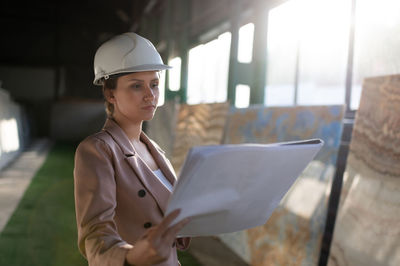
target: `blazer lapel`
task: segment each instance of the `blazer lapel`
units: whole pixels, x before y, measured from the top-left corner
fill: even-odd
[[[171,193],[159,180],[152,171],[138,155],[133,146],[124,132],[115,121],[111,119],[107,119],[103,129],[109,133],[117,144],[119,145],[125,157],[125,160],[131,167],[144,186],[156,201],[162,213],[164,214],[167,206],[167,203]],[[165,160],[157,149],[156,149],[147,136],[142,132],[140,138],[146,144],[155,160],[158,165],[168,180],[174,185],[175,180],[175,176],[168,167]]]
[[[171,194],[167,188],[161,183],[149,167],[137,156],[126,157],[125,159],[135,172],[140,180],[141,180],[143,184],[154,198],[156,201],[162,213],[164,214],[166,209],[168,200]]]
[[[173,168],[172,165],[168,164],[167,158],[165,156],[165,152],[156,144],[143,132],[142,132],[140,138],[141,136],[141,141],[145,143],[150,151],[154,159],[167,179],[171,182],[172,185],[174,185],[177,179]]]

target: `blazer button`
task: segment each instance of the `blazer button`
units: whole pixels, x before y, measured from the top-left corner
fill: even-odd
[[[149,228],[153,225],[152,224],[151,222],[148,222],[144,224],[144,228],[148,229]]]
[[[146,193],[146,191],[142,189],[138,191],[138,196],[141,197],[145,197]]]

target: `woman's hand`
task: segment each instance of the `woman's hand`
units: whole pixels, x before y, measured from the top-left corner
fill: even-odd
[[[133,248],[129,250],[126,256],[126,262],[131,265],[140,266],[152,265],[155,264],[160,263],[168,259],[172,245],[176,238],[177,233],[189,222],[188,218],[182,220],[170,227],[171,222],[179,215],[180,211],[179,209],[172,212],[162,220],[160,224],[149,229],[145,233],[135,244]]]

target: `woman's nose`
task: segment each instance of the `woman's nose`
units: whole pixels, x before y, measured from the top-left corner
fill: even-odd
[[[153,100],[155,97],[155,96],[154,92],[150,86],[146,86],[146,90],[145,99],[149,100]]]

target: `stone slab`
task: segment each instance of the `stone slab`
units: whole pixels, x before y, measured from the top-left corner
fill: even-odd
[[[362,95],[356,117],[343,183],[342,191],[328,263],[329,266],[355,265],[372,266],[394,266],[400,265],[400,75],[382,77],[369,78],[364,81]]]
[[[194,146],[205,145],[212,145],[221,144],[229,110],[229,103],[213,103],[211,104],[205,104],[189,105],[185,104],[180,106],[175,132],[175,139],[173,148],[172,163],[177,173],[179,172],[189,149]]]
[[[295,183],[265,225],[237,233],[219,236],[223,242],[233,250],[247,262],[252,265],[317,265],[327,210],[327,203],[339,147],[345,106],[310,106],[288,107],[274,107],[254,106],[246,109],[231,109],[227,128],[223,143],[268,143],[315,138],[320,138],[325,141],[325,145]]]

